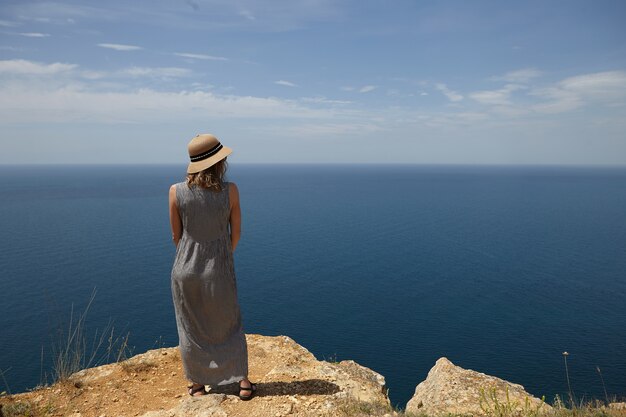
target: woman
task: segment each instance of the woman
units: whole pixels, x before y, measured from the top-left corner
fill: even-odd
[[[185,376],[191,381],[188,394],[195,396],[208,394],[204,385],[212,387],[238,382],[240,399],[249,400],[257,387],[247,379],[248,369],[247,346],[242,326],[234,269],[233,254],[239,240],[241,217],[238,189],[234,183],[224,182],[224,175],[227,168],[226,157],[232,152],[230,148],[223,146],[215,136],[208,134],[195,136],[188,144],[190,160],[186,181],[172,185],[169,194],[169,209],[173,240],[176,246],[176,255],[171,275],[171,285],[175,311],[181,357]]]

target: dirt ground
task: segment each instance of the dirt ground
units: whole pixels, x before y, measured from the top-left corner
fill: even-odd
[[[367,393],[369,389],[380,392],[380,386],[369,384],[372,376],[366,375],[364,381],[359,381],[359,375],[349,375],[337,364],[318,361],[310,353],[290,339],[283,336],[271,337],[256,335],[247,335],[250,361],[249,379],[257,384],[255,395],[250,401],[242,401],[238,396],[238,386],[234,384],[209,391],[209,395],[194,397],[189,396],[187,386],[189,382],[184,377],[178,348],[164,348],[152,350],[123,362],[92,368],[73,375],[69,380],[29,392],[7,396],[0,398],[4,417],[13,415],[90,417],[129,416],[140,416],[153,411],[145,417],[171,416],[188,414],[226,416],[340,415],[345,413],[341,410],[356,390],[356,397],[366,400],[371,399],[385,411],[390,408],[384,401],[386,397],[379,392]],[[353,414],[354,405],[345,409],[346,413]]]

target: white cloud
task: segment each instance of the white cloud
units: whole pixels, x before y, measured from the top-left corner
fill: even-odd
[[[256,0],[241,0],[235,1],[221,0],[183,1],[184,7],[193,9],[181,13],[180,8],[169,2],[156,2],[147,7],[141,2],[122,2],[14,1],[10,8],[15,16],[43,16],[55,21],[70,18],[83,21],[89,20],[97,22],[102,21],[126,24],[149,21],[155,27],[177,30],[183,27],[199,28],[203,26],[212,30],[230,30],[242,28],[252,28],[275,32],[286,31],[303,28],[310,24],[330,20],[336,20],[344,13],[341,7],[331,0],[291,0],[287,2],[260,2]]]
[[[340,88],[342,91],[354,91],[355,88],[351,86],[344,86]]]
[[[0,123],[17,123],[24,122],[33,123],[56,122],[64,123],[85,122],[115,123],[122,122],[134,123],[175,118],[181,120],[215,118],[331,119],[350,112],[332,107],[324,108],[312,108],[297,100],[287,100],[270,97],[241,96],[226,94],[218,94],[207,91],[180,91],[168,92],[149,89],[138,89],[126,91],[98,91],[90,90],[80,83],[68,83],[61,87],[51,87],[33,86],[26,82],[5,82],[0,88]]]
[[[602,104],[613,106],[623,104],[626,100],[626,71],[610,71],[581,75],[567,78],[552,86],[533,89],[529,94],[546,100],[533,106],[533,110],[543,113],[560,113],[570,111],[584,106],[591,103]]]
[[[2,20],[0,20],[0,27],[15,27],[19,25],[19,23],[10,21]]]
[[[571,77],[563,80],[559,84],[560,87],[566,90],[578,93],[584,96],[591,97],[603,100],[623,99],[626,94],[626,71],[610,71],[608,72],[602,72]]]
[[[20,76],[24,79],[28,79],[33,76],[56,75],[63,73],[70,75],[76,80],[80,79],[93,81],[107,79],[132,78],[143,78],[147,77],[164,79],[186,77],[193,75],[193,71],[187,68],[173,67],[132,67],[110,72],[85,69],[78,71],[72,71],[78,68],[77,64],[57,63],[47,64],[31,61],[17,59],[0,61],[0,74],[9,74]],[[56,80],[62,82],[67,82],[68,78]]]
[[[204,60],[206,60],[227,61],[228,59],[224,57],[208,55],[204,54],[188,53],[174,53],[174,55],[186,58]]]
[[[474,92],[469,94],[469,97],[478,102],[482,104],[493,105],[510,105],[510,99],[511,93],[517,90],[523,89],[524,87],[520,85],[516,84],[506,84],[503,88],[496,90],[487,90]]]
[[[133,77],[141,77],[145,76],[154,77],[181,77],[188,76],[193,72],[188,69],[176,67],[133,67],[122,70],[118,73],[122,75],[127,75]]]
[[[251,21],[257,20],[253,13],[250,10],[244,9],[240,11],[239,10],[239,15]]]
[[[74,64],[59,63],[47,64],[43,64],[26,60],[16,59],[14,60],[6,60],[0,61],[0,73],[3,74],[37,75],[43,75],[56,74],[73,70],[78,66]]]
[[[545,100],[544,102],[533,105],[532,110],[542,113],[560,113],[570,111],[578,108],[583,105],[583,101],[581,97],[574,93],[557,87],[546,87],[548,88],[535,89],[529,94]]]
[[[99,46],[103,48],[111,49],[119,51],[132,51],[144,49],[142,47],[131,45],[120,44],[104,43],[97,44],[97,46]]]
[[[534,68],[525,68],[509,72],[508,72],[502,76],[493,77],[494,80],[501,80],[512,83],[526,83],[535,78],[539,77],[544,73]]]
[[[24,32],[18,34],[25,37],[41,38],[46,37],[50,37],[51,35],[46,33],[32,32]]]
[[[426,92],[422,92],[421,91],[420,96],[428,96],[428,93]]]
[[[289,81],[283,80],[279,80],[274,82],[275,84],[284,86],[293,87],[297,87],[297,84],[293,83]]]
[[[376,89],[377,87],[378,86],[371,85],[368,85],[361,87],[359,90],[360,93],[367,93],[372,91]]]
[[[462,100],[463,100],[463,96],[455,91],[449,89],[446,85],[447,84],[439,83],[435,85],[435,88],[443,93],[450,101],[454,102],[458,102]]]
[[[279,131],[278,134],[289,138],[298,137],[308,137],[335,136],[352,135],[361,135],[369,133],[378,132],[384,130],[380,125],[370,122],[362,123],[364,122],[356,122],[333,123],[334,122],[306,123],[302,123],[292,126],[282,126]],[[276,129],[272,127],[267,131],[276,135]],[[259,130],[257,127],[255,130]]]
[[[353,101],[340,100],[328,99],[325,97],[303,97],[299,100],[304,103],[329,104],[334,105],[342,105],[351,104],[352,102]]]
[[[108,72],[100,71],[85,70],[80,72],[80,76],[85,79],[90,80],[99,80],[107,77],[111,75]]]
[[[190,85],[192,86],[194,90],[199,91],[206,91],[213,90],[215,87],[216,86],[212,84],[195,82]]]

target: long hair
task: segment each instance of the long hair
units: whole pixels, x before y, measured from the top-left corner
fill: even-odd
[[[217,192],[222,190],[224,180],[228,165],[227,166],[226,157],[208,168],[199,172],[187,175],[186,183],[190,189],[194,185]]]

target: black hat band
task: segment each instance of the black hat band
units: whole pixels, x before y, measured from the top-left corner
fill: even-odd
[[[207,151],[197,155],[191,156],[190,157],[191,162],[196,162],[201,161],[210,157],[218,152],[223,147],[221,143],[218,143],[216,146],[211,149]]]

